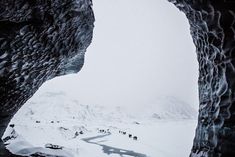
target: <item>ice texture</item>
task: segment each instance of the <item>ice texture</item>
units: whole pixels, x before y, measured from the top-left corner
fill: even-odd
[[[199,111],[198,124],[191,154],[190,157],[230,157],[235,156],[235,106],[234,102],[235,98],[234,92],[235,88],[235,84],[234,80],[235,76],[235,64],[234,60],[235,54],[235,1],[229,0],[168,0],[175,4],[179,9],[185,13],[189,21],[191,33],[196,49],[197,56],[199,64],[199,78],[198,82],[199,88],[199,103],[200,101]]]
[[[52,1],[46,0],[29,1],[25,0],[2,0],[0,3],[0,106],[0,135],[1,137],[10,119],[15,113],[37,90],[45,81],[54,77],[80,71],[83,64],[85,51],[92,39],[92,35],[94,18],[91,6],[92,6],[91,0],[67,0],[69,1],[56,0]],[[235,64],[234,60],[235,56],[235,2],[232,0],[168,0],[185,13],[189,21],[192,36],[196,49],[199,65],[199,96],[200,102],[198,124],[191,154],[191,157],[230,157],[235,156],[235,128],[234,130],[235,118],[234,92],[235,86]],[[0,153],[6,153],[2,142],[0,140]]]
[[[17,111],[37,90],[45,81],[62,75],[79,72],[83,65],[84,61],[84,54],[92,39],[94,17],[92,9],[92,4],[91,0],[52,0],[32,0],[1,0],[0,3],[0,138],[5,130],[5,129],[11,118]],[[0,139],[0,156],[6,152],[2,142]]]

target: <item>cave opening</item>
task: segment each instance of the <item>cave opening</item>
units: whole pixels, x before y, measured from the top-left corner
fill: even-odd
[[[128,106],[128,112],[133,112],[134,114],[141,114],[143,110],[143,106],[150,104],[165,103],[177,111],[177,107],[171,105],[180,104],[179,111],[186,104],[191,106],[196,112],[198,109],[198,92],[197,88],[198,70],[198,64],[196,58],[195,48],[190,35],[189,24],[184,14],[180,12],[177,8],[165,0],[156,1],[152,0],[147,3],[143,0],[121,0],[117,1],[113,0],[102,0],[98,2],[94,2],[94,9],[96,20],[93,41],[87,52],[84,67],[80,73],[56,78],[45,83],[29,101],[22,108],[12,121],[16,125],[25,137],[25,139],[30,141],[39,146],[44,145],[47,139],[43,133],[39,132],[42,137],[38,142],[36,138],[31,138],[36,130],[38,126],[48,124],[53,126],[58,121],[62,121],[64,117],[54,116],[60,112],[64,113],[62,107],[55,111],[56,105],[61,103],[68,112],[66,116],[67,123],[70,117],[74,123],[76,119],[83,117],[75,112],[69,110],[69,107],[74,107],[78,103],[81,110],[85,106],[87,112],[94,112],[89,108],[89,104],[94,104],[99,109],[99,105],[120,107],[118,111],[123,107]],[[170,118],[178,118],[181,112],[184,116],[183,119],[192,118],[196,118],[185,125],[189,125],[189,134],[185,135],[188,143],[177,145],[178,142],[173,142],[171,153],[183,156],[190,154],[197,116],[190,117],[191,109],[186,108],[186,110],[180,111]],[[165,136],[174,132],[168,132],[164,135],[163,130],[174,129],[182,135],[186,132],[181,130],[185,124],[178,120],[175,127],[169,121],[164,119],[170,112],[162,114],[157,114],[149,113],[155,118],[164,120],[160,123],[162,128],[156,128]],[[30,120],[22,115],[31,115],[31,119],[35,122],[32,129],[27,134],[23,133],[31,129],[26,126],[30,123]],[[166,140],[162,147],[168,147],[172,136],[178,136],[175,134],[171,136],[162,138]],[[42,107],[34,110],[33,106],[43,103],[49,106],[46,109]],[[70,136],[63,129],[59,132],[66,138],[70,138]],[[51,143],[63,144],[55,140],[51,139]],[[47,115],[48,118],[40,118],[39,115]],[[139,129],[138,137],[144,136]],[[145,139],[149,141],[152,137],[150,136]],[[165,111],[161,107],[156,110]],[[123,127],[127,130],[128,126],[118,126]],[[77,129],[72,129],[68,127],[71,132]],[[59,122],[56,128],[61,127]],[[89,121],[92,117],[84,120]],[[138,120],[134,123],[141,123]],[[114,111],[110,109],[106,112]],[[53,133],[57,130],[53,128]],[[182,149],[188,149],[182,152]],[[55,138],[60,137],[56,135]]]

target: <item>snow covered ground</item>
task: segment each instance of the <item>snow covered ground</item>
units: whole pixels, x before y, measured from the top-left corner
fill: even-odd
[[[5,137],[12,135],[12,138],[5,143],[9,143],[8,147],[13,153],[20,154],[29,155],[33,153],[41,152],[53,155],[71,157],[124,157],[184,157],[188,156],[191,148],[196,126],[196,111],[189,105],[171,97],[160,99],[154,104],[147,105],[134,108],[115,106],[85,105],[79,103],[76,98],[72,98],[62,92],[57,93],[49,93],[37,94],[31,99],[27,103],[18,113],[10,123],[16,125],[7,129]],[[133,140],[133,136],[137,136],[137,140]],[[52,147],[58,149],[45,148]],[[132,135],[131,139],[128,134]]]

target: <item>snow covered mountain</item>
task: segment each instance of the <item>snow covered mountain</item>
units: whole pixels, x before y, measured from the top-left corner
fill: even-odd
[[[153,157],[157,156],[166,157],[182,157],[190,151],[195,125],[196,112],[194,108],[187,104],[173,97],[158,98],[154,103],[147,105],[131,107],[125,106],[116,106],[88,105],[80,104],[77,98],[71,97],[65,93],[61,92],[54,93],[46,92],[36,95],[26,103],[22,109],[15,115],[11,122],[15,127],[9,126],[4,136],[9,149],[14,153],[22,155],[29,155],[33,153],[42,152],[52,155],[70,157],[94,157],[94,152],[99,157],[110,157],[121,156]],[[169,152],[165,144],[173,145],[176,151]],[[177,142],[180,140],[176,134],[188,137],[184,139],[182,143]],[[138,141],[132,139],[132,135],[138,137]]]
[[[76,121],[83,122],[94,121],[92,122],[103,121],[110,121],[117,122],[139,120],[167,119],[174,119],[178,120],[183,119],[196,119],[197,111],[193,107],[186,103],[173,97],[158,98],[154,103],[146,105],[140,106],[131,107],[125,106],[112,106],[112,104],[109,106],[96,105],[92,104],[90,105],[80,104],[78,99],[69,97],[66,93],[61,92],[55,93],[51,93],[47,92],[36,96],[29,100],[23,108],[19,112],[14,119],[22,119],[22,117],[33,119],[36,121],[41,121],[44,123],[54,121],[62,121],[74,119]]]
[[[159,97],[159,98],[155,100],[155,102],[150,105],[149,106],[154,113],[150,113],[151,116],[152,114],[152,117],[160,119],[195,119],[197,115],[197,112],[195,108],[194,108],[189,104],[185,103],[185,102],[174,97],[167,96],[165,97]]]

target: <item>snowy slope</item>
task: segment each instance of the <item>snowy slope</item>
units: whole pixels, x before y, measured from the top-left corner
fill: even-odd
[[[50,93],[49,92],[34,96],[26,104],[19,112],[16,116],[16,119],[20,119],[20,117],[26,117],[36,120],[40,120],[43,116],[43,122],[58,121],[63,121],[67,119],[73,119],[76,121],[86,122],[89,121],[111,121],[120,122],[124,120],[129,121],[137,119],[150,120],[155,118],[160,119],[195,119],[197,114],[196,110],[188,104],[173,97],[158,98],[154,103],[141,106],[137,106],[134,108],[128,108],[128,106],[112,106],[112,104],[109,106],[96,105],[92,104],[87,105],[83,104],[80,104],[78,99],[70,97],[65,93],[61,92],[55,93]]]
[[[185,103],[185,102],[174,97],[166,96],[168,97],[159,97],[159,98],[155,100],[155,102],[150,105],[149,106],[154,113],[148,113],[153,117],[163,119],[195,119],[197,115],[197,112],[195,108],[194,108],[189,104]]]
[[[27,155],[38,152],[42,152],[53,155],[57,155],[69,157],[102,157],[109,156],[113,157],[123,155],[123,156],[152,157],[182,157],[188,155],[191,147],[191,142],[194,134],[196,111],[189,105],[182,102],[172,97],[160,98],[153,104],[132,108],[117,106],[86,105],[80,104],[77,98],[70,97],[61,91],[56,93],[45,93],[37,94],[27,102],[25,106],[16,114],[10,124],[15,124],[13,134],[17,137],[7,141],[9,149],[13,152],[19,154]],[[45,148],[47,144],[51,144],[61,146],[63,150],[54,150]],[[128,137],[128,133],[138,137],[138,140],[136,141]],[[12,134],[12,128],[9,127],[7,132],[5,133],[5,137]],[[127,132],[126,136],[118,132],[120,131]],[[105,132],[101,132],[98,130],[105,130]],[[171,146],[171,150],[167,149]]]

